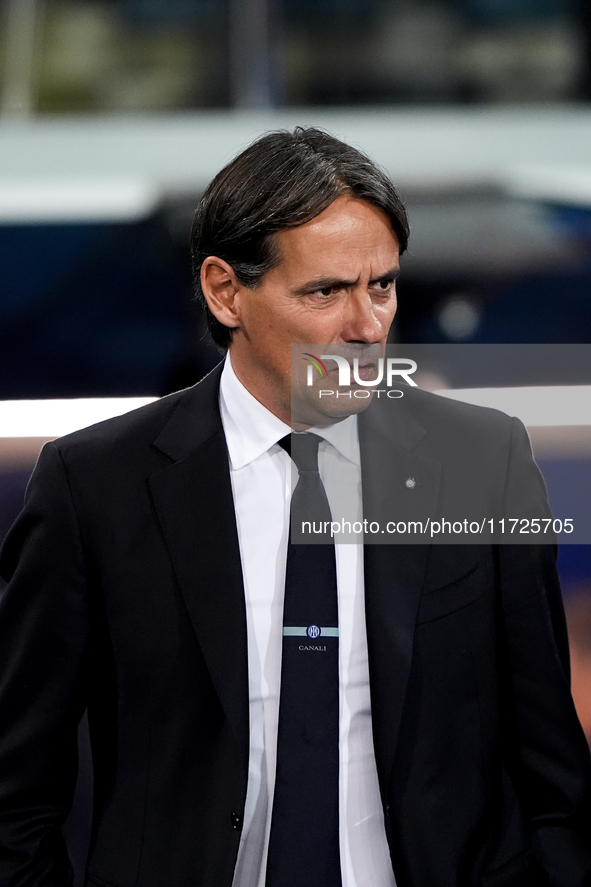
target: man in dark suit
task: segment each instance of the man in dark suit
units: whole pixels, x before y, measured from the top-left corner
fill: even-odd
[[[394,281],[406,245],[406,214],[389,179],[359,152],[315,129],[270,134],[252,145],[211,182],[196,215],[192,241],[199,293],[206,299],[213,333],[230,356],[198,386],[46,446],[28,489],[27,502],[1,553],[0,571],[9,582],[0,617],[0,884],[12,887],[66,887],[72,878],[60,831],[76,781],[76,726],[87,707],[95,776],[94,818],[86,882],[93,887],[584,887],[591,884],[590,759],[568,689],[568,644],[551,545],[320,545],[331,557],[339,626],[283,624],[295,562],[307,567],[295,585],[325,566],[288,542],[291,463],[284,436],[313,429],[315,467],[297,467],[316,497],[326,495],[331,509],[342,485],[413,512],[418,501],[435,516],[458,511],[464,501],[458,490],[478,488],[482,503],[546,515],[545,492],[521,424],[495,412],[445,401],[409,388],[385,422],[362,398],[325,402],[322,416],[296,397],[292,408],[290,344],[384,347],[396,306]],[[294,638],[296,685],[338,636],[337,733],[317,716],[306,726],[300,771],[304,790],[292,785],[285,809],[285,761],[290,762],[281,720],[290,704],[300,718],[302,701],[284,679]],[[317,748],[337,754],[336,782],[321,768],[319,800],[310,802]],[[305,686],[304,702],[313,706],[317,688]]]

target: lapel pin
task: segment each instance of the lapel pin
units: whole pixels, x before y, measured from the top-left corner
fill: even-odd
[[[413,489],[416,485],[416,481],[414,478],[410,477],[405,481],[405,487],[409,489]]]

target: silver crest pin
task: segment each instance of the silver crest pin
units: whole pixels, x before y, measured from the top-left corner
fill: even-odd
[[[410,477],[405,481],[405,486],[409,489],[413,489],[416,485],[416,481],[414,478]]]

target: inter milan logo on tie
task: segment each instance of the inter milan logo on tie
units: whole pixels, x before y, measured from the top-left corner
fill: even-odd
[[[321,629],[316,625],[310,625],[307,629],[307,634],[311,639],[315,639],[321,635]]]

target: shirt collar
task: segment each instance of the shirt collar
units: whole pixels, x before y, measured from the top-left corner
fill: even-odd
[[[292,430],[259,402],[244,386],[235,375],[229,352],[225,360],[220,383],[220,408],[232,469],[236,470],[243,467],[258,458]]]
[[[220,384],[220,410],[232,469],[237,470],[254,461],[290,432],[291,428],[260,403],[245,387],[238,378],[233,369],[229,352],[223,366]],[[356,415],[352,415],[340,422],[326,426],[318,426],[308,429],[332,445],[340,454],[356,465],[360,465],[360,459]]]
[[[350,461],[359,466],[360,464],[360,455],[357,426],[357,415],[352,415],[341,421],[327,426],[318,426],[310,428],[309,431],[316,434],[321,437],[329,443],[343,456]]]

